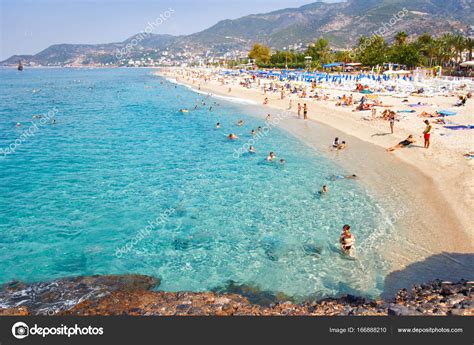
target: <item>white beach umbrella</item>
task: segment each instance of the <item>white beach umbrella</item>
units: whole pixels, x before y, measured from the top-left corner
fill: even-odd
[[[467,61],[460,64],[461,67],[474,67],[474,60],[470,61]]]

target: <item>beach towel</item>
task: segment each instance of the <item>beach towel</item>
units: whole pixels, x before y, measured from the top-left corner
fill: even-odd
[[[449,111],[445,110],[441,110],[436,112],[442,116],[453,116],[457,114],[456,112]]]
[[[397,113],[413,113],[417,111],[414,110],[398,110]]]
[[[447,125],[449,126],[444,126],[445,128],[453,130],[467,130],[474,129],[474,125]]]
[[[407,106],[413,107],[417,107],[429,105],[425,103],[418,103],[416,104],[410,104]]]

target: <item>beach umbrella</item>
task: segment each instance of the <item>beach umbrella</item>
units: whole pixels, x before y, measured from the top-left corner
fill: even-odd
[[[460,64],[461,67],[474,67],[474,60],[470,60],[472,61],[467,61]]]

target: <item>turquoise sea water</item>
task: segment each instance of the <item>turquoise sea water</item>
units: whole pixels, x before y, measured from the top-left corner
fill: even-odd
[[[210,98],[152,75],[148,69],[110,69],[86,70],[64,69],[27,69],[22,72],[0,69],[0,252],[0,284],[12,280],[37,281],[76,275],[138,273],[162,278],[160,289],[170,291],[184,290],[203,291],[226,285],[229,280],[296,297],[336,295],[351,292],[375,296],[382,290],[387,265],[374,248],[362,239],[371,235],[383,218],[376,201],[354,180],[330,181],[329,176],[349,173],[277,127],[256,143],[257,154],[235,157],[234,151],[251,138],[250,130],[264,125],[264,121],[252,116],[248,107]],[[336,246],[342,225],[351,224],[358,242],[357,261],[352,261],[340,254]],[[264,159],[270,150],[288,162],[284,166],[266,163]],[[185,115],[177,111],[183,107],[191,108],[204,99],[207,105]],[[52,115],[54,109],[56,124],[31,117],[37,114]],[[317,192],[323,184],[328,184],[331,190],[329,195],[319,199]],[[231,143],[225,138],[229,132],[237,133],[240,139]],[[26,137],[24,132],[35,123],[37,128],[33,135]],[[234,124],[241,118],[246,126],[238,127]],[[219,131],[213,127],[218,120],[223,125]],[[207,107],[217,101],[211,112]]]

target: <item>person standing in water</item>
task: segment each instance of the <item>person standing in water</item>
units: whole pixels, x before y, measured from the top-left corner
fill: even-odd
[[[355,241],[355,237],[351,234],[350,230],[350,226],[346,224],[346,225],[343,226],[343,232],[340,236],[339,242],[343,251],[348,252],[351,250],[354,245]]]
[[[423,122],[426,124],[425,130],[423,131],[424,137],[424,148],[427,149],[429,148],[430,144],[430,138],[432,127],[427,119]]]
[[[298,103],[297,109],[298,119],[301,115],[301,110],[302,108],[300,103]]]

